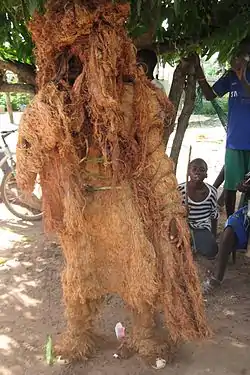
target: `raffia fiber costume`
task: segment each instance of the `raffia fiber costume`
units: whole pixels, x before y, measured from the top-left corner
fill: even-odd
[[[43,194],[44,217],[46,229],[55,232],[59,237],[66,262],[62,277],[62,282],[67,321],[67,329],[58,347],[60,352],[68,357],[79,359],[88,356],[96,344],[93,329],[93,321],[100,307],[102,297],[109,293],[117,293],[129,305],[135,319],[128,345],[143,356],[159,355],[162,347],[157,340],[154,319],[155,312],[163,311],[169,340],[174,342],[204,337],[209,333],[206,323],[199,283],[189,244],[189,234],[171,161],[165,154],[162,138],[164,124],[169,127],[174,109],[166,96],[149,82],[141,69],[136,66],[136,52],[126,32],[124,24],[129,14],[129,6],[125,4],[114,4],[110,1],[52,1],[47,4],[45,15],[35,15],[30,27],[35,44],[38,68],[38,92],[23,116],[20,126],[17,150],[17,180],[23,190],[32,191],[36,175],[40,175]],[[72,80],[72,71],[76,73]]]

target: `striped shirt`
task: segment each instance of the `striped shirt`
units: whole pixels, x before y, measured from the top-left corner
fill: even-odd
[[[211,219],[218,219],[217,200],[217,192],[216,188],[206,183],[205,183],[209,191],[208,195],[203,201],[199,202],[193,202],[188,196],[188,204],[189,210],[188,221],[190,226],[194,229],[206,229],[211,230]],[[178,190],[181,192],[183,200],[182,201],[185,205],[186,187],[186,183],[183,183],[178,186]]]

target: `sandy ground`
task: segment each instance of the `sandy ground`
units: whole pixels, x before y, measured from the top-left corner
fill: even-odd
[[[128,360],[119,361],[113,358],[115,346],[108,347],[104,350],[99,352],[85,364],[81,363],[68,366],[60,364],[49,366],[44,361],[44,346],[48,333],[55,341],[57,336],[64,328],[63,310],[60,281],[60,273],[63,266],[63,259],[60,250],[51,239],[45,237],[40,223],[34,225],[15,220],[1,205],[0,209],[1,229],[1,238],[0,257],[11,260],[16,259],[16,262],[9,262],[10,267],[0,266],[0,375],[7,375],[109,375],[150,375],[157,372],[148,367],[136,356]],[[160,372],[163,374],[182,375],[196,375],[209,374],[220,375],[224,374],[233,375],[238,374],[245,375],[249,373],[250,363],[249,353],[250,301],[248,297],[250,286],[250,260],[238,256],[236,266],[231,265],[223,287],[214,296],[210,296],[206,303],[209,321],[214,334],[210,340],[182,346],[175,360]],[[117,296],[112,296],[104,305],[97,323],[103,333],[114,339],[114,326],[119,320],[129,325],[130,315]],[[203,263],[198,265],[202,271],[213,268],[212,262]]]
[[[64,263],[61,252],[54,242],[43,234],[41,223],[29,224],[17,220],[7,212],[4,206],[0,204],[0,232],[1,236],[0,247],[0,258],[9,259],[9,266],[0,266],[0,375],[123,375],[150,375],[157,372],[146,366],[142,360],[135,356],[128,360],[120,361],[113,358],[115,346],[100,351],[86,363],[81,363],[68,366],[60,364],[49,366],[44,361],[44,347],[48,333],[56,341],[57,336],[65,327],[63,312],[60,278],[60,273]],[[250,361],[249,354],[250,302],[248,295],[250,288],[250,260],[238,255],[236,266],[230,265],[223,287],[215,295],[208,298],[206,305],[209,322],[214,333],[213,337],[205,342],[183,345],[174,361],[159,373],[173,375],[201,375],[205,374],[224,375],[246,375],[250,373]],[[203,157],[209,164],[209,182],[213,181],[223,164],[224,152],[224,131],[217,123],[211,127],[209,118],[206,129],[199,127],[201,118],[196,118],[196,127],[189,129],[185,138],[177,175],[179,181],[183,181],[185,177],[189,144],[193,145],[193,157]],[[97,323],[101,331],[114,339],[114,326],[119,320],[129,325],[130,315],[117,296],[111,296],[104,305]],[[213,269],[214,264],[210,262],[198,261],[202,276],[207,269]]]

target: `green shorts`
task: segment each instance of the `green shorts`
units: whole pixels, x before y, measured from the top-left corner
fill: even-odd
[[[238,150],[230,149],[226,149],[225,162],[225,182],[224,186],[225,190],[232,190],[237,191],[237,186],[244,178],[245,174],[250,171],[250,151]]]

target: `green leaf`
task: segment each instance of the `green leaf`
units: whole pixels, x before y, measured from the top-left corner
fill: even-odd
[[[45,1],[43,0],[28,0],[28,5],[30,16],[32,16],[36,10],[41,13],[45,12],[44,11],[44,7]]]
[[[150,32],[153,36],[152,44],[159,44],[172,45],[170,61],[180,56],[184,55],[195,49],[203,55],[207,53],[209,57],[218,51],[220,61],[228,61],[234,49],[243,38],[250,33],[250,21],[249,2],[245,0],[237,1],[231,0],[130,0],[131,10],[130,18],[126,24],[129,33],[132,38],[138,38],[145,33]],[[27,23],[32,17],[35,10],[43,13],[45,0],[0,0],[0,56],[4,59],[10,59],[34,65],[35,59],[33,52],[34,46],[29,32],[27,28]],[[166,31],[161,25],[166,19],[168,25]],[[113,4],[118,0],[112,0]]]
[[[53,365],[53,364],[55,361],[55,359],[53,351],[52,339],[50,335],[47,336],[47,341],[45,347],[45,355],[46,363],[49,365]]]

